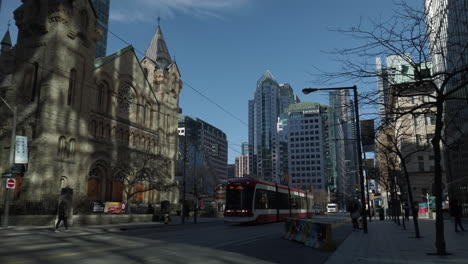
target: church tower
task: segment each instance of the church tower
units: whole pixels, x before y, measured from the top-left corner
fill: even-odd
[[[158,102],[158,122],[160,125],[158,128],[158,134],[163,136],[159,138],[159,143],[162,150],[166,152],[161,154],[173,160],[177,159],[178,134],[177,136],[179,104],[179,97],[182,87],[181,75],[178,68],[176,61],[171,58],[170,54],[163,36],[163,34],[159,24],[149,46],[146,51],[145,55],[141,61],[144,72],[155,91]],[[175,164],[173,164],[173,176],[175,173]]]
[[[39,199],[49,193],[56,193],[62,182],[63,175],[78,175],[79,163],[74,157],[86,129],[86,122],[81,122],[90,108],[85,90],[92,86],[96,44],[100,34],[97,25],[95,12],[90,0],[23,0],[21,6],[13,12],[18,32],[17,44],[13,47],[12,79],[11,84],[4,93],[10,105],[16,105],[18,109],[17,135],[28,137],[29,157],[29,164],[27,171],[21,179],[21,192],[28,196],[23,199]],[[6,154],[1,154],[2,164],[8,164]],[[9,145],[8,138],[2,136],[3,145]],[[10,118],[11,114],[4,112],[5,117]],[[77,182],[69,176],[68,182]],[[2,167],[3,172],[10,168]]]

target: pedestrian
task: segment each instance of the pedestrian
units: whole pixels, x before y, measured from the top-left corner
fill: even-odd
[[[353,231],[358,231],[359,229],[359,225],[358,220],[360,215],[359,208],[358,204],[356,202],[352,202],[349,207],[350,216],[352,220],[353,227]]]
[[[405,220],[408,221],[409,221],[409,214],[410,210],[408,209],[410,209],[408,203],[406,202],[404,202],[403,207],[405,216]]]
[[[65,232],[68,232],[68,224],[67,220],[68,214],[68,206],[66,201],[62,200],[59,204],[57,212],[58,214],[58,218],[57,223],[56,223],[54,232],[58,232],[58,229],[61,222],[63,221],[64,226],[65,228]]]
[[[453,200],[450,205],[450,211],[453,218],[454,216],[455,226],[455,232],[459,232],[458,227],[459,226],[462,231],[465,231],[461,223],[462,209],[462,207],[458,201],[459,200],[454,199]]]

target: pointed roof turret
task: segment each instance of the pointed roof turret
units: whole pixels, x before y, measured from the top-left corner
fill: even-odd
[[[10,20],[8,23],[8,27],[7,31],[4,36],[1,42],[0,43],[2,46],[5,45],[9,46],[10,47],[12,46],[11,39],[9,31],[10,24]]]
[[[259,84],[265,81],[266,80],[270,80],[277,84],[277,82],[269,70],[268,69],[258,81],[257,83]]]
[[[0,44],[3,45],[7,45],[11,47],[12,46],[11,39],[9,31],[9,29],[5,34]]]
[[[166,69],[172,62],[172,60],[163,36],[160,25],[158,25],[156,32],[154,35],[148,48],[146,51],[145,56],[157,64],[159,68]]]

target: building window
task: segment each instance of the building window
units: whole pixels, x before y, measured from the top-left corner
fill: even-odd
[[[35,100],[37,90],[38,74],[39,65],[36,61],[36,63],[34,63],[34,73],[32,86],[31,101],[31,102]]]
[[[418,134],[416,136],[416,146],[419,147],[423,146],[422,136]]]
[[[425,114],[425,117],[426,125],[435,125],[436,121],[436,116],[432,114]]]
[[[418,156],[418,170],[421,171],[425,171],[424,160],[424,156]]]
[[[75,69],[71,69],[69,79],[68,93],[67,100],[67,105],[71,106],[72,105],[73,95],[75,88],[76,84],[76,80],[77,76],[76,71]]]
[[[72,138],[69,142],[68,144],[67,153],[67,158],[70,160],[74,160],[76,149],[76,140]]]
[[[58,158],[63,159],[65,159],[66,151],[66,138],[63,136],[61,136],[58,141],[58,149],[57,154]]]

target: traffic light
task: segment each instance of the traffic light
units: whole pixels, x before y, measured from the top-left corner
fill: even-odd
[[[354,188],[356,192],[359,191],[359,185],[356,184],[354,187]]]

